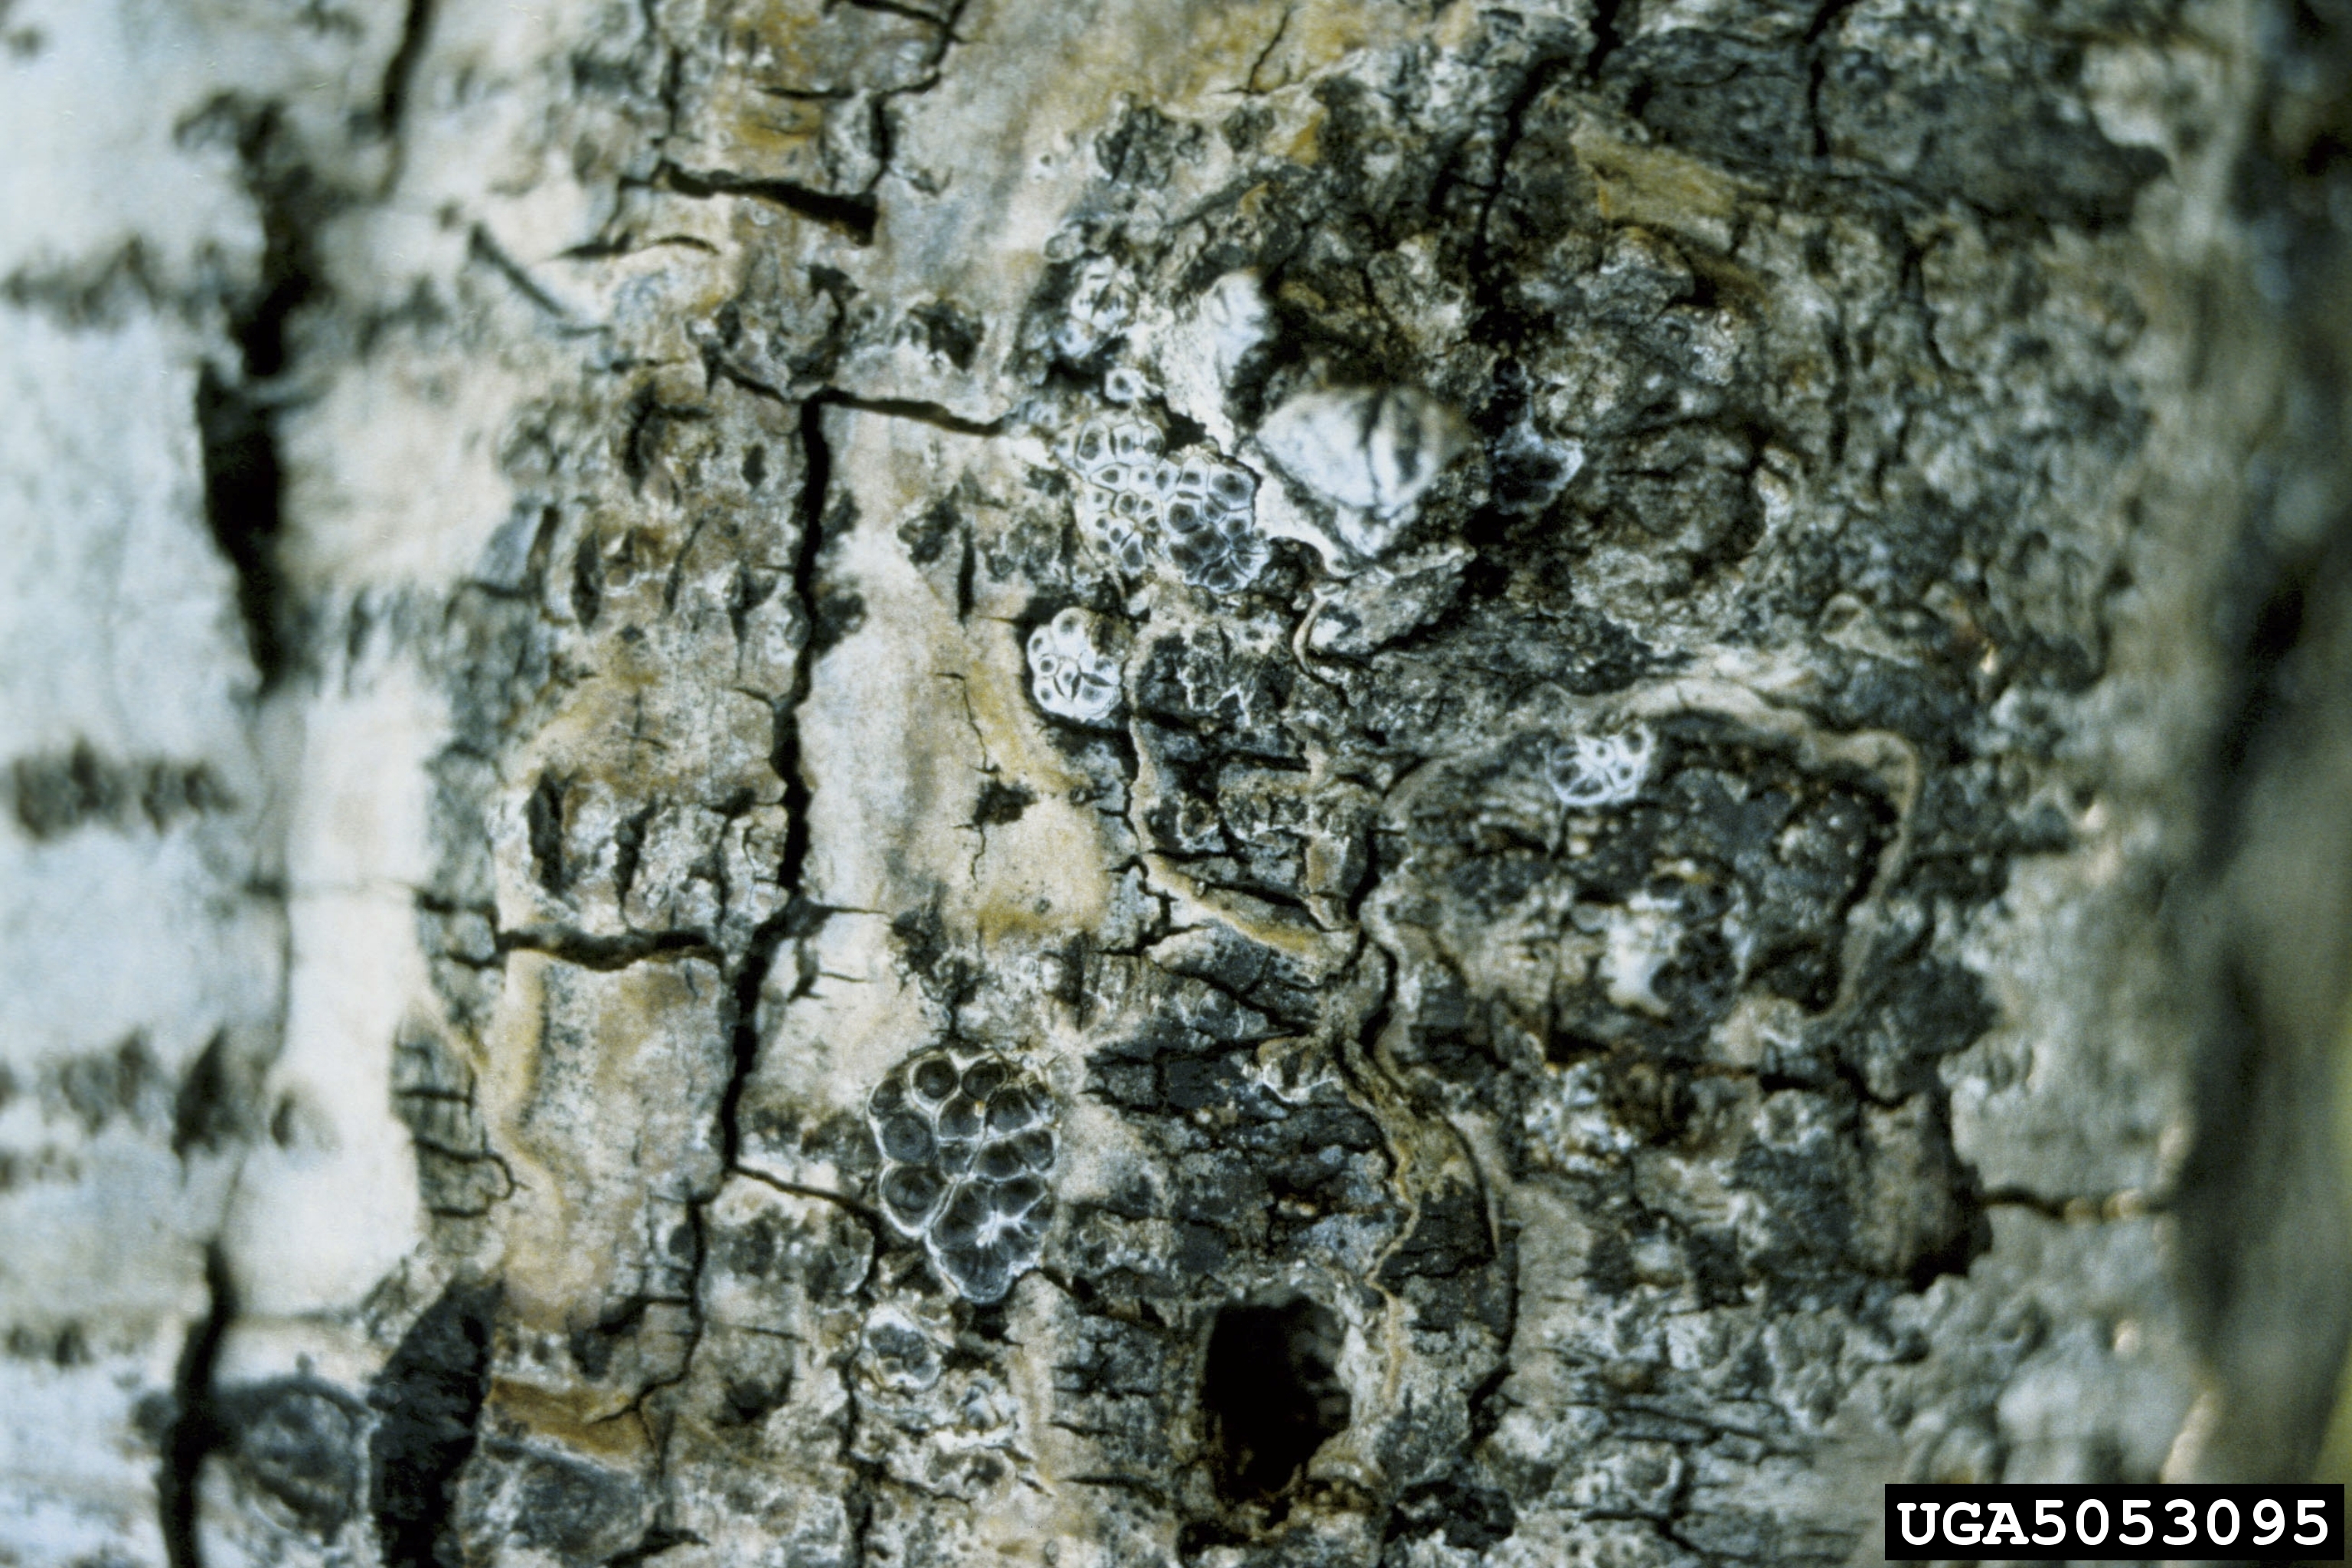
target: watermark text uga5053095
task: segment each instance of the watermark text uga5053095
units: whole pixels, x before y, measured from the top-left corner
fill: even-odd
[[[2271,1558],[2314,1562],[2341,1561],[2345,1554],[2345,1489],[2341,1484],[2294,1486],[2229,1485],[2020,1484],[2014,1485],[1889,1485],[1885,1489],[1885,1541],[1887,1560],[2126,1561]]]

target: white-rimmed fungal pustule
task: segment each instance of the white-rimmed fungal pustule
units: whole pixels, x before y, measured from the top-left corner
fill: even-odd
[[[1154,389],[1142,373],[1131,367],[1118,366],[1106,373],[1103,381],[1103,393],[1106,400],[1118,405],[1131,405],[1154,395]]]
[[[940,1276],[966,1299],[983,1305],[1002,1299],[1020,1275],[1035,1266],[1052,1207],[1047,1181],[1058,1153],[1054,1100],[1045,1082],[1011,1058],[994,1052],[939,1049],[921,1053],[893,1068],[869,1096],[866,1115],[883,1161],[875,1191],[885,1216],[899,1233],[921,1242]]]
[[[1055,331],[1054,347],[1065,359],[1082,361],[1126,328],[1133,313],[1133,300],[1116,264],[1105,257],[1094,256],[1078,262],[1074,270],[1066,315]]]
[[[1647,778],[1654,751],[1654,736],[1646,729],[1636,727],[1616,733],[1567,736],[1552,743],[1545,752],[1545,780],[1560,804],[1572,810],[1586,810],[1621,805],[1636,797]]]
[[[1336,510],[1339,541],[1360,556],[1376,556],[1391,542],[1416,502],[1466,443],[1467,429],[1452,407],[1412,387],[1320,389],[1295,395],[1276,408],[1257,433],[1257,440],[1285,475]]]
[[[1030,633],[1026,648],[1033,696],[1040,708],[1052,716],[1091,727],[1106,723],[1118,710],[1121,698],[1121,663],[1099,618],[1074,605],[1065,609]]]

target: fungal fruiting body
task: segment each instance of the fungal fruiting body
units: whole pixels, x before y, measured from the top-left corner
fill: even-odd
[[[1078,479],[1076,512],[1086,536],[1131,574],[1144,571],[1154,545],[1187,584],[1219,594],[1239,593],[1255,582],[1271,558],[1271,548],[1255,522],[1256,477],[1240,466],[1197,454],[1175,461],[1162,457],[1159,430],[1140,419],[1090,420],[1079,427],[1064,448],[1064,458]]]
[[[1326,389],[1300,394],[1281,404],[1256,433],[1259,443],[1286,476],[1339,510],[1337,522],[1342,542],[1360,555],[1376,555],[1391,542],[1410,510],[1466,442],[1462,419],[1449,406],[1412,387]]]
[[[1163,491],[1160,517],[1165,554],[1187,584],[1223,595],[1241,592],[1255,581],[1271,558],[1270,545],[1255,526],[1255,478],[1238,466],[1195,459],[1180,465],[1160,464],[1153,481]]]
[[[1064,609],[1050,621],[1032,630],[1026,645],[1033,694],[1040,708],[1053,716],[1094,726],[1107,721],[1118,708],[1121,697],[1119,660],[1099,645],[1097,617],[1076,606]]]
[[[1130,574],[1142,572],[1148,563],[1148,547],[1156,519],[1157,493],[1151,480],[1160,459],[1161,441],[1158,430],[1139,419],[1089,420],[1076,430],[1065,448],[1065,460],[1079,479],[1075,502],[1078,522],[1085,534]]]
[[[1225,404],[1241,363],[1269,336],[1270,314],[1257,273],[1244,269],[1223,275],[1191,301],[1171,312],[1149,312],[1127,336],[1137,363],[1150,366],[1167,407],[1196,422],[1220,449],[1233,450],[1235,436]],[[1122,400],[1107,374],[1104,395],[1115,403]]]
[[[1616,734],[1569,736],[1554,743],[1545,755],[1546,779],[1558,801],[1570,809],[1590,809],[1622,804],[1636,797],[1648,774],[1655,742],[1649,731],[1638,728]]]
[[[1572,438],[1549,438],[1525,418],[1493,447],[1491,490],[1496,503],[1514,510],[1537,514],[1549,505],[1582,470],[1587,458],[1582,443]]]
[[[1195,312],[1209,360],[1209,367],[1220,382],[1230,378],[1242,359],[1268,335],[1269,313],[1257,274],[1244,270],[1223,275],[1202,295]]]
[[[1127,291],[1121,283],[1117,266],[1107,258],[1097,256],[1086,258],[1075,268],[1066,317],[1055,332],[1055,348],[1063,357],[1074,361],[1084,359],[1126,327],[1132,312]]]
[[[1010,1058],[992,1052],[934,1050],[919,1054],[889,1072],[869,1096],[866,1113],[883,1162],[876,1190],[884,1214],[896,1230],[922,1243],[939,1276],[967,1300],[984,1304],[1003,1299],[1017,1278],[1035,1265],[1052,1206],[1046,1180],[1058,1153],[1053,1099],[1045,1084]]]

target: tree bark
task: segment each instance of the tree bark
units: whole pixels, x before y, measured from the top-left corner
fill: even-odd
[[[1130,0],[579,0],[531,9],[373,0],[0,1],[0,508],[5,1076],[0,1076],[0,1561],[28,1563],[1651,1564],[1874,1562],[1882,1481],[2294,1478],[2313,1461],[2352,1315],[2329,1087],[2352,948],[2351,11],[2322,0],[1446,4]]]

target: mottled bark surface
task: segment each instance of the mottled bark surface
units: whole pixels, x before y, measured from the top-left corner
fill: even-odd
[[[2352,17],[2316,0],[1357,5],[737,0],[550,5],[0,4],[0,530],[6,805],[0,874],[0,1563],[1599,1565],[1871,1562],[1883,1480],[2291,1477],[2317,1447],[2352,1307],[2326,1087],[2352,935],[2352,485],[2344,418]]]

